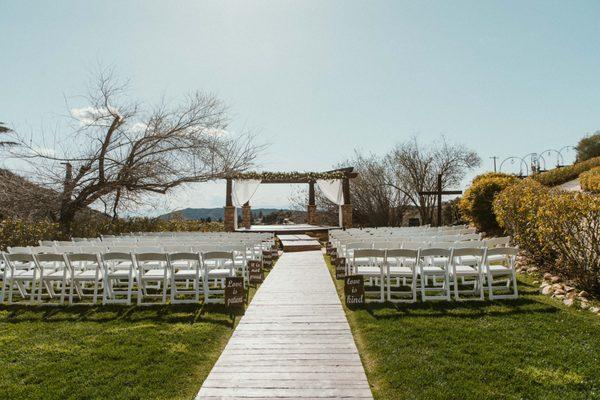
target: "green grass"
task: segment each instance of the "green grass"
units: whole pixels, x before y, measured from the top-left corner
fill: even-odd
[[[126,306],[75,306],[69,307],[0,305],[0,399],[193,399],[222,351],[233,331],[233,322],[223,305],[155,305],[146,307]],[[255,291],[251,289],[249,293],[251,299]]]
[[[519,286],[521,298],[516,300],[473,302],[433,302],[410,304],[369,304],[363,309],[346,311],[375,399],[587,399],[600,398],[600,318],[588,312],[569,309],[551,298],[537,294],[537,288],[522,280]],[[336,285],[341,298],[343,294],[343,281],[337,281]],[[333,268],[329,265],[334,279]]]

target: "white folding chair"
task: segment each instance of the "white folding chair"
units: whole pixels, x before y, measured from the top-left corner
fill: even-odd
[[[450,271],[453,284],[454,298],[457,300],[466,300],[466,298],[460,297],[460,293],[478,296],[470,299],[475,299],[484,300],[484,298],[482,263],[485,255],[485,249],[480,247],[475,247],[471,248],[457,248],[453,249],[452,256],[450,262]],[[460,289],[459,278],[461,286],[471,286],[471,289]],[[468,262],[463,262],[466,258]]]
[[[417,269],[417,262],[419,258],[419,250],[403,249],[388,249],[386,252],[386,262],[387,300],[391,302],[416,302],[417,298],[417,280],[418,276]],[[411,291],[392,291],[392,287],[391,283],[393,279],[397,280],[397,287],[409,286]]]
[[[168,254],[169,260],[171,267],[171,304],[192,303],[199,303],[200,299],[200,294],[204,292],[203,273],[202,262],[199,253],[184,252]],[[193,299],[185,298],[186,295],[193,295]],[[192,290],[189,289],[190,281],[192,285]],[[178,284],[184,285],[180,290]],[[178,297],[183,296],[183,298]]]
[[[367,290],[365,287],[365,302],[385,302],[385,257],[386,251],[378,249],[355,249],[353,252],[352,266],[353,264],[353,274],[369,278],[369,286],[378,286],[379,290]],[[372,298],[368,296],[370,294],[378,294],[379,298]],[[369,264],[365,264],[364,259],[368,260]]]
[[[148,304],[143,302],[144,297],[157,298],[162,298],[161,304],[166,304],[167,296],[167,291],[169,286],[170,272],[171,268],[167,254],[163,253],[145,253],[133,254],[138,271],[136,278],[138,291],[137,301],[137,305]],[[154,289],[162,292],[159,294],[149,293],[147,289]]]
[[[60,305],[64,304],[67,287],[70,280],[71,274],[68,262],[64,254],[55,254],[46,253],[42,254],[34,254],[34,259],[38,266],[39,272],[39,283],[37,291],[37,301],[41,303],[44,290],[45,289],[49,299],[55,298],[56,294],[55,288],[60,289]]]
[[[486,275],[487,286],[490,299],[511,299],[518,298],[518,292],[516,274],[516,257],[519,251],[518,248],[506,247],[499,247],[487,249],[486,256],[483,265],[483,269]],[[508,291],[508,294],[496,294],[494,290]],[[504,282],[504,285],[496,286],[499,282]]]
[[[69,293],[69,304],[73,304],[73,299],[74,291],[80,300],[86,297],[92,297],[92,302],[86,304],[97,304],[98,292],[103,281],[103,270],[102,261],[99,253],[73,253],[67,255],[67,259],[70,265],[71,273],[71,279]],[[86,291],[86,283],[92,284],[92,293],[87,295]],[[77,304],[85,304],[81,302]]]
[[[235,276],[234,261],[234,257],[233,252],[221,251],[203,252],[201,256],[203,271],[204,293],[205,303],[220,302],[224,302],[224,298],[219,299],[219,298],[212,297],[215,296],[224,294],[225,278]],[[211,288],[211,282],[213,286]]]
[[[2,253],[4,259],[5,265],[3,273],[2,292],[2,302],[4,299],[6,290],[8,290],[8,304],[14,304],[13,299],[15,284],[22,299],[29,298],[29,301],[20,301],[26,303],[33,304],[35,300],[35,288],[39,280],[39,268],[32,254],[22,253]]]
[[[432,300],[450,300],[450,295],[449,272],[448,266],[452,251],[448,249],[432,248],[421,249],[419,256],[419,271],[421,286],[421,292],[423,301]],[[430,278],[432,282],[432,286],[428,286]],[[437,284],[438,279],[442,280],[441,284]],[[437,293],[429,296],[430,292]]]
[[[131,305],[132,292],[133,284],[136,273],[135,263],[131,253],[113,252],[101,254],[104,273],[103,304],[124,304]],[[125,298],[120,298],[117,296],[125,296]]]

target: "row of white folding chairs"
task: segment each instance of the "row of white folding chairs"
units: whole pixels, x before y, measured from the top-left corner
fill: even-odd
[[[378,289],[364,292],[368,294],[377,294],[375,298],[366,298],[367,301],[416,302],[418,290],[420,291],[422,300],[450,300],[452,293],[456,300],[466,300],[461,295],[473,295],[470,299],[483,300],[486,287],[490,299],[513,299],[518,297],[515,262],[518,248],[498,247],[496,248],[454,248],[448,249],[434,248],[412,249],[356,249],[347,267],[347,274],[364,276]],[[408,291],[394,291],[391,286],[395,288],[408,287]],[[465,286],[470,289],[461,288]]]
[[[137,295],[137,304],[146,304],[143,299],[159,297],[161,304],[165,304],[170,293],[171,303],[198,303],[202,294],[206,303],[223,302],[224,282],[226,277],[242,275],[246,265],[239,266],[232,252],[217,251],[200,253],[185,252],[177,253],[127,253],[113,252],[100,254],[94,253],[44,254],[19,254],[1,253],[4,264],[2,272],[2,287],[0,295],[0,303],[7,297],[9,304],[13,303],[14,292],[18,292],[23,300],[29,303],[42,303],[44,297],[51,299],[59,298],[58,303],[49,302],[45,304],[64,304],[66,296],[72,305],[74,296],[82,300],[86,297],[92,297],[91,304],[97,304],[98,296],[102,296],[102,304],[131,304],[133,295]],[[148,289],[155,289],[156,293],[149,292]]]

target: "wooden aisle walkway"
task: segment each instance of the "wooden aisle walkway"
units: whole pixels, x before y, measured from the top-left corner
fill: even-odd
[[[320,250],[294,253],[284,253],[257,292],[223,352],[197,395],[197,399],[373,399],[348,323]]]

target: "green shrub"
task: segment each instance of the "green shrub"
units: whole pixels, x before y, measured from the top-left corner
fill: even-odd
[[[459,207],[461,214],[466,221],[475,226],[478,230],[491,234],[496,234],[502,232],[498,224],[492,206],[494,197],[504,189],[518,182],[518,178],[514,176],[500,173],[490,173],[478,176],[474,179],[472,184],[465,192],[459,203]]]
[[[594,193],[600,193],[600,167],[596,167],[579,175],[579,180],[581,188],[586,191]]]
[[[568,192],[550,189],[531,179],[526,179],[521,182],[507,188],[497,195],[493,207],[499,224],[513,238],[513,242],[521,248],[529,259],[543,270],[557,274],[591,292],[600,294],[600,196],[575,192]]]
[[[0,222],[0,250],[4,251],[9,247],[17,247],[37,245],[40,240],[54,240],[60,237],[60,232],[58,224],[47,220],[33,221],[18,219],[5,219]]]
[[[600,165],[600,155],[599,157],[595,157],[582,162],[577,163],[573,165],[554,169],[536,175],[532,178],[547,186],[556,186],[575,179],[582,173]]]
[[[579,162],[584,161],[591,158],[600,156],[600,130],[594,133],[581,139],[576,147],[577,153],[577,161]]]

